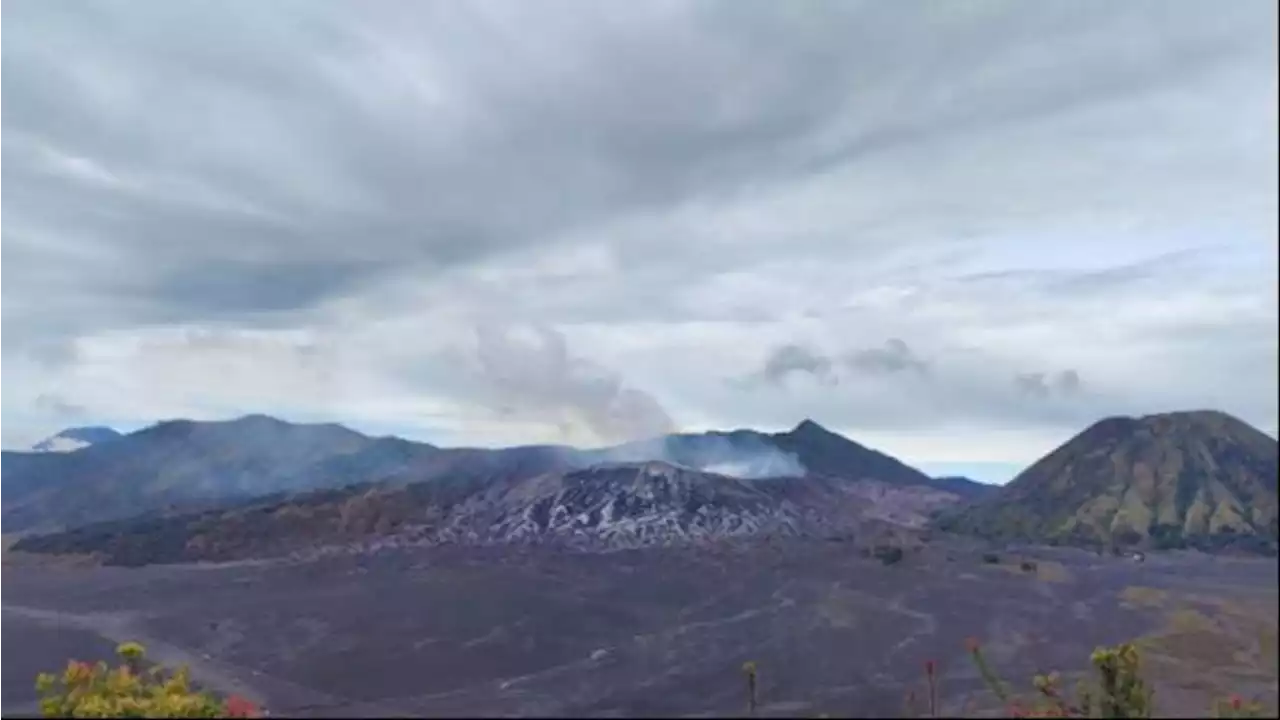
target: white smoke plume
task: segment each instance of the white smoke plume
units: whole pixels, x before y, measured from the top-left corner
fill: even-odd
[[[745,479],[805,475],[805,468],[798,458],[767,441],[767,436],[754,433],[674,435],[676,424],[654,396],[625,383],[617,373],[594,362],[573,355],[563,334],[548,326],[488,323],[477,326],[476,365],[492,407],[505,415],[557,425],[565,442],[612,445],[601,449],[572,452],[572,462],[584,464],[658,462]]]
[[[658,401],[644,390],[626,385],[618,374],[591,361],[571,355],[565,337],[555,329],[542,325],[522,326],[486,324],[477,328],[476,356],[479,373],[493,407],[508,416],[516,416],[559,425],[566,440],[605,443],[622,442],[666,434],[675,431],[675,423]]]
[[[599,450],[588,454],[589,460],[594,463],[634,463],[658,461],[686,468],[744,479],[757,479],[775,477],[794,477],[806,475],[806,469],[795,454],[784,451],[768,441],[766,436],[755,433],[709,434],[668,436],[658,437]]]
[[[712,463],[698,469],[716,474],[745,479],[757,479],[775,477],[798,477],[807,474],[804,466],[794,454],[777,450],[746,455],[731,460]]]

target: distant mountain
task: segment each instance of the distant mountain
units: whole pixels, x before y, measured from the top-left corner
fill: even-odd
[[[34,452],[69,452],[116,439],[122,437],[120,433],[112,428],[99,426],[67,428],[58,433],[37,443],[30,449]]]
[[[938,528],[1000,539],[1092,545],[1111,544],[1159,547],[1240,548],[1274,552],[1278,536],[1277,521],[1278,444],[1275,439],[1229,415],[1211,410],[1153,415],[1139,418],[1116,417],[1099,421],[1027,469],[985,501],[940,516]]]
[[[716,431],[697,434],[676,434],[575,455],[589,465],[598,462],[635,462],[657,459],[688,468],[743,478],[759,478],[816,475],[856,480],[867,479],[900,485],[929,487],[969,498],[982,495],[989,486],[963,478],[932,478],[892,457],[861,445],[806,418],[788,432],[766,433],[745,429],[726,432]]]
[[[205,506],[283,491],[299,491],[365,479],[357,468],[347,477],[338,468],[322,476],[312,471],[319,464],[372,447],[376,441],[339,425],[296,425],[258,414],[223,422],[166,421],[104,443],[94,444],[71,453],[2,453],[4,485],[3,522],[7,532],[54,529],[142,514]]]
[[[499,449],[441,448],[396,438],[369,438],[337,425],[294,425],[260,415],[219,423],[171,421],[71,455],[7,453],[4,458],[6,488],[4,522],[13,529],[70,531],[23,539],[14,549],[98,553],[124,563],[243,557],[362,543],[449,542],[557,542],[607,548],[725,538],[751,534],[847,535],[871,528],[919,528],[939,509],[973,496],[981,485],[964,479],[936,479],[807,421],[782,434],[748,430],[674,435],[597,450],[542,445]]]
[[[953,492],[966,500],[977,500],[991,496],[998,490],[1000,486],[981,482],[962,476],[940,476],[932,478],[931,486],[940,490]]]
[[[226,505],[283,492],[298,493],[372,482],[398,486],[437,480],[460,487],[494,478],[523,479],[546,473],[583,469],[603,463],[662,461],[687,469],[740,478],[813,475],[933,488],[968,498],[981,486],[958,481],[939,482],[893,459],[805,420],[790,432],[768,434],[751,430],[672,435],[595,451],[558,446],[532,446],[500,449],[442,448],[397,438],[371,438],[338,425],[299,425],[257,414],[222,422],[169,421],[72,453],[4,453],[4,523],[9,532],[53,530],[142,515],[169,514]]]
[[[921,528],[930,514],[958,498],[926,487],[818,476],[750,480],[703,472],[662,462],[608,464],[529,475],[526,468],[512,463],[507,474],[452,474],[408,485],[372,484],[255,501],[229,509],[91,525],[56,534],[23,538],[12,549],[30,552],[96,554],[109,563],[129,565],[340,551],[345,548],[444,543],[495,544],[553,543],[583,549],[606,550],[771,535],[866,541]],[[535,464],[553,456],[543,449],[528,454]]]
[[[790,431],[769,436],[772,443],[781,449],[795,454],[810,473],[853,478],[874,478],[889,482],[905,484],[930,484],[932,479],[923,473],[887,455],[865,447],[825,428],[813,421],[806,419]]]

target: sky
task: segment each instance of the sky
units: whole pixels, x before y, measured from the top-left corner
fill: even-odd
[[[1002,481],[1101,417],[1209,408],[1223,410],[1274,434],[1277,423],[1277,5],[1270,0],[1092,0],[778,3],[772,0],[423,2],[6,0],[2,26],[2,441],[23,448],[62,427],[101,422],[129,430],[166,418],[218,419],[257,412],[452,445],[603,444],[679,430],[789,428],[806,417],[926,470]]]

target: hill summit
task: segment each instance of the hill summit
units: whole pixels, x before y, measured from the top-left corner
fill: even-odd
[[[70,452],[90,446],[113,440],[122,436],[119,432],[109,427],[97,426],[80,427],[68,428],[33,445],[31,449],[34,452]]]
[[[1137,417],[1114,417],[1100,420],[1028,468],[986,501],[951,512],[938,519],[940,529],[1006,540],[1093,545],[1218,548],[1236,547],[1274,551],[1277,540],[1278,441],[1238,419],[1218,411],[1191,411]]]

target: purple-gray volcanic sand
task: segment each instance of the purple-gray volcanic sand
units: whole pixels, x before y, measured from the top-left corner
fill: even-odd
[[[740,714],[745,706],[744,661],[758,663],[763,714],[898,714],[909,689],[922,694],[922,663],[931,658],[940,666],[945,706],[953,710],[979,683],[963,648],[966,636],[983,639],[990,658],[1011,680],[1039,670],[1079,668],[1095,646],[1129,640],[1156,627],[1160,619],[1154,612],[1123,607],[1117,596],[1127,585],[1181,589],[1276,588],[1275,560],[1226,560],[1186,553],[1153,555],[1143,564],[1071,550],[1041,549],[1031,553],[1064,564],[1072,581],[1049,582],[983,565],[976,549],[936,544],[892,567],[865,558],[844,542],[790,541],[722,547],[653,549],[581,555],[547,548],[454,547],[407,549],[297,563],[78,569],[4,568],[4,703],[30,702],[36,672],[61,668],[69,656],[95,660],[114,646],[85,629],[58,629],[58,619],[167,648],[165,660],[191,660],[196,675],[215,687],[233,686],[266,703],[275,715],[425,714],[602,716]]]

